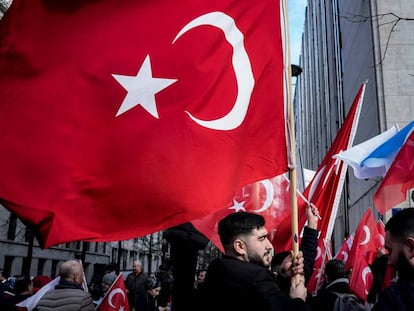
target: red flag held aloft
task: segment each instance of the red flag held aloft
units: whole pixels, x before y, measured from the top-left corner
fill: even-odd
[[[0,22],[0,116],[0,151],[2,155],[0,163],[0,202],[34,229],[42,247],[78,240],[103,241],[128,239],[157,231],[207,215],[227,206],[238,189],[247,184],[275,176],[287,171],[287,161],[283,75],[284,71],[279,1],[216,0],[204,1],[187,0],[146,2],[129,0],[72,1],[15,0]]]
[[[98,306],[97,310],[104,311],[119,311],[117,310],[129,311],[130,307],[128,302],[127,293],[124,281],[122,274],[119,274],[106,293],[102,301]]]
[[[352,268],[361,257],[368,263],[366,264],[371,264],[377,255],[377,251],[384,247],[380,243],[378,236],[377,222],[374,219],[373,214],[371,208],[368,208],[364,214],[357,227],[354,237],[351,249],[350,250],[348,259],[346,263],[346,270],[352,269]]]
[[[412,188],[414,188],[414,132],[413,130],[396,156],[394,160],[381,183],[374,196],[374,204],[379,213],[383,214],[390,209],[406,200],[407,196],[407,191]]]
[[[330,240],[342,190],[347,167],[343,162],[333,158],[332,157],[340,151],[348,149],[352,145],[358,123],[366,85],[364,82],[360,87],[344,121],[331,146],[318,168],[315,175],[303,193],[307,200],[312,203],[317,207],[322,218],[319,222],[318,227],[320,231],[320,238],[324,238]],[[286,250],[291,248],[291,240],[290,221],[286,218],[281,224],[276,232],[274,244],[276,251]],[[307,204],[303,201],[298,205],[299,219],[299,232],[306,222],[306,215],[305,211]]]

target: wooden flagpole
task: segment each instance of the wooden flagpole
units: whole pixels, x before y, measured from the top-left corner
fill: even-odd
[[[294,112],[292,90],[292,85],[291,81],[292,77],[292,73],[290,51],[289,23],[288,14],[288,7],[287,0],[283,0],[281,1],[283,13],[283,21],[285,37],[285,66],[287,66],[287,78],[285,83],[289,84],[286,87],[286,95],[288,99],[288,123],[289,145],[290,150],[289,159],[289,168],[290,190],[291,212],[292,248],[295,258],[299,252],[298,214],[297,199],[296,195],[297,189],[296,155],[296,143],[294,123]]]

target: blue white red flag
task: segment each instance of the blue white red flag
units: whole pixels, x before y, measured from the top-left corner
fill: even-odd
[[[398,153],[381,183],[374,196],[374,204],[379,213],[383,214],[390,209],[395,206],[406,200],[408,191],[414,187],[414,130],[413,130]]]
[[[355,177],[361,179],[365,179],[378,176],[383,176],[385,172],[385,167],[382,163],[377,166],[370,166],[362,164],[373,151],[386,142],[399,131],[395,125],[386,131],[370,139],[352,147],[333,156],[333,158],[339,159],[343,161],[351,167],[352,166]]]

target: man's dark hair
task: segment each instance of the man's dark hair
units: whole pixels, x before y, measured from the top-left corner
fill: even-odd
[[[117,264],[113,262],[110,263],[105,266],[105,275],[106,273],[115,272],[115,274],[119,274],[119,268]]]
[[[404,238],[411,235],[414,235],[414,208],[405,208],[398,212],[389,220],[385,226],[385,231],[389,231],[391,235],[395,238],[399,239],[400,238]]]
[[[347,277],[347,273],[346,272],[344,263],[340,260],[334,259],[328,261],[325,267],[325,273],[331,283],[334,280]]]
[[[264,226],[265,220],[262,216],[257,214],[246,212],[236,212],[228,215],[221,220],[218,225],[218,231],[220,238],[221,242],[224,246],[228,245],[233,242],[236,237],[250,233],[253,229],[257,229]]]
[[[20,294],[28,290],[30,284],[31,286],[32,282],[31,279],[29,276],[25,275],[19,275],[21,276],[16,276],[14,286],[14,291],[18,294]]]

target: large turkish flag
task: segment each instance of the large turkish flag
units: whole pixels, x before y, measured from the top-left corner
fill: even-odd
[[[0,22],[0,154],[0,197],[3,204],[35,229],[42,247],[78,240],[108,241],[126,239],[143,235],[207,215],[228,205],[237,190],[247,184],[287,172],[284,90],[284,69],[279,1],[221,0],[196,1],[72,0],[15,0]]]

